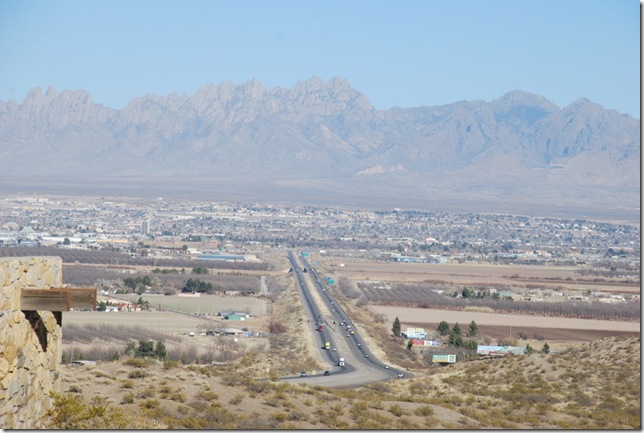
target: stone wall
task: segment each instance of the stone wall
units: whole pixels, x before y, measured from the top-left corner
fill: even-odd
[[[20,311],[20,293],[23,288],[44,289],[62,286],[62,259],[58,257],[13,257],[0,259],[0,429],[35,429],[44,427],[43,418],[52,406],[51,391],[59,392],[60,386],[58,367],[61,357],[62,331],[54,313],[47,311]]]

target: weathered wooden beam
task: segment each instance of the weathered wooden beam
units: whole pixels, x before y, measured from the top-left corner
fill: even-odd
[[[97,297],[96,293],[97,289],[91,288],[54,288],[50,289],[21,289],[20,309],[24,311],[28,310],[65,311],[70,311],[72,308],[77,309],[86,309],[95,310]]]

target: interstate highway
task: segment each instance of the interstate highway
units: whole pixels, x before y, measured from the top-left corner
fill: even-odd
[[[315,339],[322,354],[323,359],[328,363],[329,376],[317,375],[313,376],[288,378],[289,381],[332,386],[358,386],[370,383],[389,380],[397,377],[401,373],[408,377],[408,373],[392,368],[385,368],[385,364],[375,358],[361,337],[350,318],[338,304],[326,285],[315,269],[305,258],[296,256],[293,251],[289,251],[289,258],[299,291],[304,303],[310,322],[310,331],[319,335]],[[316,322],[324,321],[324,331],[317,331]],[[336,350],[326,350],[322,347],[327,340]],[[337,365],[340,357],[345,358],[346,366],[341,368]],[[355,335],[348,334],[345,328],[348,323]],[[346,325],[340,327],[341,322]]]

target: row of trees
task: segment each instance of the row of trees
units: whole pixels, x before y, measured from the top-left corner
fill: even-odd
[[[213,292],[214,288],[212,283],[199,280],[200,279],[188,279],[185,284],[186,285],[182,288],[182,292],[187,293],[209,293]]]
[[[455,323],[451,330],[449,324],[445,321],[441,321],[438,326],[437,330],[441,336],[448,336],[448,340],[449,344],[455,347],[461,347],[470,348],[476,351],[478,344],[473,340],[464,341],[461,328],[459,324]],[[396,317],[393,323],[392,330],[393,335],[397,337],[401,337],[401,323],[398,317]],[[469,337],[476,337],[478,334],[478,327],[475,321],[472,321],[469,325],[467,335]],[[412,345],[411,338],[408,343],[408,349],[411,349]]]
[[[553,317],[569,317],[591,319],[614,320],[639,320],[641,315],[640,302],[630,302],[615,304],[600,302],[559,302],[537,301],[510,301],[506,298],[495,299],[496,296],[488,295],[479,297],[478,292],[485,293],[487,288],[483,287],[468,288],[463,294],[463,289],[453,293],[448,285],[434,283],[425,285],[404,285],[396,286],[394,290],[381,290],[365,284],[360,285],[361,292],[371,304],[382,305],[391,305],[414,306],[421,308],[449,309],[460,310],[466,306],[475,307],[487,307],[498,313],[528,314]],[[441,290],[449,295],[437,293]],[[458,297],[449,296],[456,292]]]
[[[455,347],[463,347],[474,350],[478,349],[478,345],[475,340],[471,340],[465,341],[463,338],[462,331],[460,326],[457,321],[451,329],[449,325],[446,321],[441,321],[438,326],[437,329],[441,336],[448,336],[448,340],[449,344]],[[467,337],[476,337],[478,334],[478,326],[473,320],[468,327]]]
[[[139,344],[138,349],[135,343],[131,341],[127,343],[125,353],[127,355],[135,357],[154,358],[161,360],[165,360],[167,356],[167,352],[165,344],[161,341],[157,341],[156,346],[152,340],[139,340]]]
[[[543,348],[542,346],[541,352],[542,352],[546,354],[550,353],[550,348],[548,344],[549,343],[544,343]],[[535,350],[536,349],[532,348],[528,343],[525,348],[525,354],[530,354],[535,352]]]

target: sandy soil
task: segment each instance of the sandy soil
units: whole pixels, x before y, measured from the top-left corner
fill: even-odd
[[[342,276],[355,280],[377,280],[407,282],[438,281],[461,284],[502,284],[506,285],[529,284],[548,285],[564,287],[573,290],[588,290],[616,291],[626,293],[640,293],[640,286],[636,283],[628,284],[618,280],[602,282],[593,282],[592,278],[584,277],[577,273],[578,267],[523,265],[502,265],[467,263],[430,264],[418,263],[381,263],[350,261],[341,262],[333,261],[328,261],[323,266],[338,277]],[[573,281],[564,281],[569,278]]]

